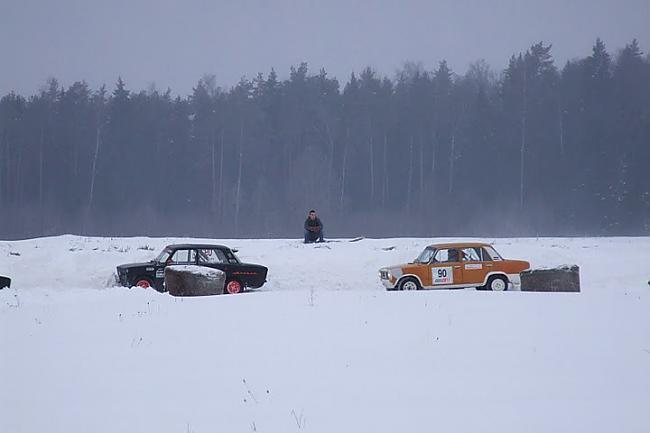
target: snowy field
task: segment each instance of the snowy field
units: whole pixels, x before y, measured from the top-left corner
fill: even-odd
[[[135,432],[151,433],[258,432],[518,432],[650,432],[650,238],[488,239],[504,257],[528,260],[535,267],[575,263],[581,267],[582,293],[483,292],[471,289],[410,292],[385,292],[376,272],[382,266],[412,260],[426,244],[449,239],[369,239],[306,246],[297,240],[207,240],[238,248],[241,260],[269,266],[269,282],[256,293],[199,298],[176,298],[150,290],[111,287],[115,265],[152,259],[167,244],[190,239],[60,237],[0,243],[0,274],[12,277],[12,289],[0,290],[0,433],[60,433]]]

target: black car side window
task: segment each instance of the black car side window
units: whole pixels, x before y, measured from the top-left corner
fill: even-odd
[[[225,263],[226,259],[225,255],[221,250],[217,249],[199,249],[198,252],[199,263],[204,264],[214,264]]]
[[[176,250],[168,262],[171,262],[175,264],[191,264],[195,262],[195,250]]]
[[[234,264],[238,264],[239,262],[239,261],[236,257],[230,250],[226,250],[225,255],[227,259],[228,263]]]

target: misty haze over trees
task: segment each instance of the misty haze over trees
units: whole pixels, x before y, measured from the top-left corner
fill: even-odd
[[[650,234],[650,61],[634,40],[614,55],[598,40],[589,56],[568,62],[561,70],[554,64],[550,45],[537,43],[524,53],[512,57],[503,73],[495,73],[483,61],[472,64],[464,75],[454,74],[443,61],[433,72],[409,62],[392,80],[367,69],[342,84],[323,71],[310,72],[305,63],[294,67],[285,81],[272,72],[243,80],[229,90],[216,87],[214,77],[203,77],[186,99],[153,89],[132,92],[120,78],[114,89],[90,89],[83,81],[64,88],[52,79],[40,93],[27,97],[11,93],[0,99],[0,238],[12,238],[67,233],[106,235],[187,235],[216,237],[269,236],[301,237],[305,212],[314,207],[323,218],[327,236],[363,235],[378,236]]]

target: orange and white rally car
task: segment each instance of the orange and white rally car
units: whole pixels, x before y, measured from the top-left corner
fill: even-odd
[[[529,262],[525,261],[504,259],[490,244],[475,242],[457,243],[436,244],[427,246],[417,258],[411,263],[382,268],[379,272],[381,281],[388,290],[416,290],[434,288],[454,288],[475,287],[482,289],[497,291],[507,290],[510,285],[519,286],[520,280],[519,273],[530,268]]]

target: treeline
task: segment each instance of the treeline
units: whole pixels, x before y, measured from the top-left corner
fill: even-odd
[[[230,90],[217,87],[213,76],[201,79],[188,97],[173,97],[171,90],[129,91],[121,78],[112,91],[104,87],[94,91],[81,81],[65,89],[52,79],[39,94],[27,97],[11,93],[0,99],[0,237],[9,238],[66,233],[109,235],[300,236],[306,211],[315,207],[326,224],[326,234],[380,236],[650,234],[650,60],[634,41],[612,55],[598,39],[590,56],[570,61],[560,69],[554,64],[550,45],[539,43],[511,58],[504,72],[496,74],[483,62],[474,62],[463,76],[453,73],[444,61],[432,72],[416,64],[407,64],[392,78],[382,77],[368,68],[342,85],[323,70],[312,74],[305,63],[291,69],[288,79],[280,80],[274,71],[241,81]]]

